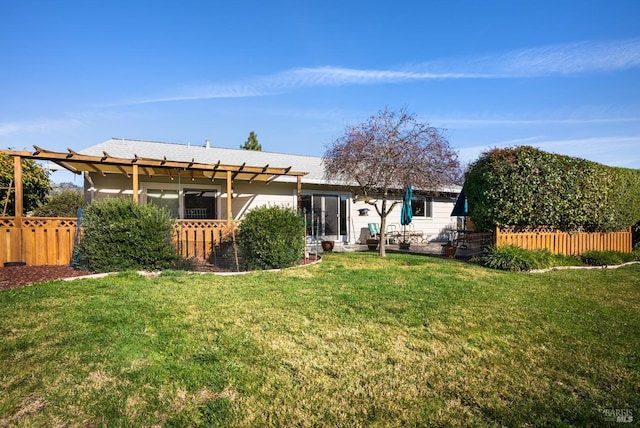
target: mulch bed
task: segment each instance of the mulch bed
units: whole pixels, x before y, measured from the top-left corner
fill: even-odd
[[[54,280],[88,275],[92,273],[72,268],[66,265],[62,266],[47,265],[45,266],[18,266],[0,267],[0,289],[6,289]],[[199,263],[192,267],[194,271],[205,272],[229,272],[229,270],[223,269],[208,263]],[[307,263],[315,261],[316,257],[312,254]],[[302,261],[299,265],[303,265]]]
[[[46,266],[20,266],[0,267],[0,289],[4,289],[27,285],[59,279],[86,275],[90,274],[89,272],[78,270],[68,266],[56,266],[48,265]]]

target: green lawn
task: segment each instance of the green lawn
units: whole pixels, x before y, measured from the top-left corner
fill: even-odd
[[[375,426],[510,426],[615,425],[607,420],[617,411],[631,412],[636,423],[640,418],[640,264],[617,269],[561,271],[537,274],[499,272],[443,259],[396,254],[381,259],[371,253],[327,254],[323,263],[302,268],[229,277],[170,272],[154,278],[127,273],[102,279],[55,282],[0,292],[0,426]]]

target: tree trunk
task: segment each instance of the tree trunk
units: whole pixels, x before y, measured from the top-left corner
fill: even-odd
[[[386,219],[387,215],[386,204],[387,200],[386,199],[387,195],[385,194],[382,201],[382,208],[380,213],[381,221],[380,227],[379,246],[379,257],[386,257],[386,250],[385,246],[386,238]]]

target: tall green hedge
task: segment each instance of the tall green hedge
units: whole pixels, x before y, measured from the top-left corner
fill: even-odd
[[[529,146],[521,146],[516,148],[494,149],[484,153],[470,167],[466,175],[464,188],[468,201],[472,220],[477,230],[491,230],[497,226],[546,226],[564,230],[611,231],[628,227],[640,220],[640,170],[633,170],[609,167],[582,159],[549,153]]]

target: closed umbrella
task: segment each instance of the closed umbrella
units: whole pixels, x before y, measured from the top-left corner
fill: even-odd
[[[404,188],[403,193],[403,200],[401,214],[400,222],[403,226],[404,236],[403,241],[406,242],[406,226],[412,222],[412,209],[411,205],[412,195],[412,187],[409,185]]]

